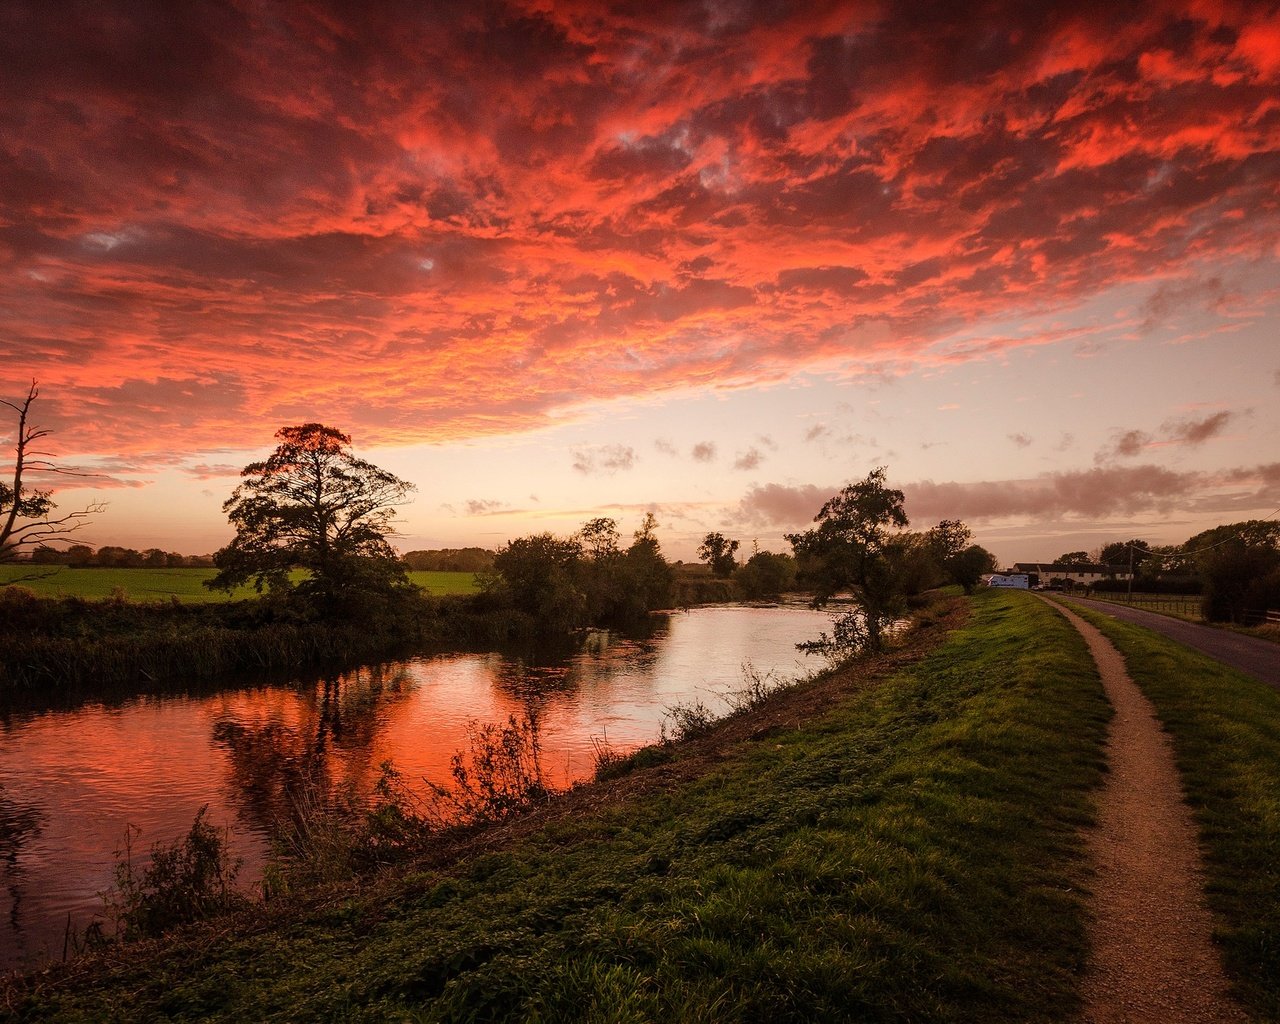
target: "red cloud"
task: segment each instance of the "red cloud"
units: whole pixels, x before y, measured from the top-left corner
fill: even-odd
[[[1067,306],[1115,284],[1194,278],[1200,267],[1250,257],[1274,259],[1280,208],[1280,21],[1253,5],[1153,4],[1138,10],[1034,5],[957,6],[922,20],[908,5],[800,4],[767,14],[734,2],[627,15],[588,3],[413,6],[373,5],[354,16],[343,5],[129,5],[120,1],[73,6],[9,3],[0,13],[0,284],[7,354],[0,394],[35,375],[62,399],[61,418],[86,448],[145,451],[158,435],[179,446],[260,447],[280,423],[321,417],[355,432],[364,443],[436,439],[545,425],[553,412],[582,401],[714,383],[723,387],[781,380],[805,367],[971,359],[1043,338],[995,337],[942,353],[929,347],[940,334],[990,318]],[[1217,304],[1225,294],[1211,276],[1204,285],[1157,290],[1146,310],[1153,322],[1180,302]]]

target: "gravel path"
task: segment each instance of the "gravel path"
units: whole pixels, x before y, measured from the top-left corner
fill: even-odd
[[[1106,694],[1115,711],[1107,739],[1108,777],[1099,799],[1097,827],[1089,834],[1089,848],[1093,868],[1090,935],[1091,959],[1083,981],[1086,1020],[1100,1024],[1115,1022],[1234,1022],[1248,1019],[1230,997],[1220,959],[1211,939],[1212,921],[1204,900],[1201,862],[1192,815],[1185,802],[1170,743],[1150,703],[1129,677],[1120,654],[1094,627],[1060,605],[1054,605],[1084,637],[1099,668]]]

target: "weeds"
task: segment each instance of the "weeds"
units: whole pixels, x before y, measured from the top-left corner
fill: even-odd
[[[660,726],[660,742],[666,743],[683,741],[707,733],[717,721],[717,716],[698,698],[691,703],[678,702],[664,708],[665,717]]]
[[[847,612],[833,618],[831,635],[822,632],[817,640],[801,642],[796,645],[798,650],[808,655],[824,656],[833,667],[858,655],[867,649],[871,634],[867,627],[863,612]]]
[[[158,936],[176,926],[203,919],[244,905],[247,899],[232,888],[241,862],[231,856],[229,845],[229,829],[220,829],[206,821],[207,803],[197,812],[191,828],[183,839],[168,845],[157,843],[152,849],[150,863],[141,870],[134,866],[132,844],[139,831],[131,825],[126,832],[123,851],[118,853],[114,887],[103,896],[108,918],[115,922],[117,937],[125,940]]]
[[[623,766],[627,763],[629,757],[614,748],[608,743],[607,735],[603,737],[591,737],[594,768],[593,777],[598,781],[614,778],[626,773]]]
[[[745,714],[761,706],[772,694],[786,686],[794,684],[778,680],[773,672],[760,673],[749,660],[742,664],[742,674],[744,685],[740,689],[727,691],[724,698],[729,707],[731,715]]]
[[[355,839],[358,833],[361,814],[350,797],[335,800],[312,779],[289,791],[289,817],[276,820],[274,831],[277,857],[264,873],[262,888],[264,901],[287,894],[299,885],[334,882],[350,877],[354,872],[357,852]]]
[[[452,788],[436,790],[446,804],[455,810],[459,823],[476,824],[503,820],[549,798],[552,794],[543,774],[537,714],[531,710],[527,717],[519,720],[512,714],[505,725],[468,723],[468,750],[455,753],[451,761]]]
[[[504,820],[546,801],[554,794],[543,773],[537,713],[521,718],[511,715],[505,724],[469,722],[467,747],[451,757],[451,787],[423,779],[424,790],[413,788],[391,761],[384,761],[370,801],[360,807],[352,796],[334,801],[315,789],[304,789],[294,797],[291,819],[281,829],[282,859],[268,876],[275,891],[287,891],[295,881],[333,881],[353,875],[370,866],[396,862],[423,850],[449,828],[478,826]]]
[[[382,762],[379,778],[374,788],[374,798],[364,817],[360,839],[361,854],[367,859],[379,863],[395,860],[420,849],[447,826],[447,812],[442,810],[442,800],[433,786],[424,797],[413,790],[390,760]]]

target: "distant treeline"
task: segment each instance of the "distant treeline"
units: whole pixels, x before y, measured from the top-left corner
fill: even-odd
[[[410,571],[486,572],[493,571],[495,552],[477,547],[466,547],[458,549],[438,549],[410,551],[401,556],[401,563]]]
[[[213,554],[188,555],[151,548],[142,550],[108,545],[95,549],[87,545],[79,544],[62,549],[42,544],[31,551],[30,562],[35,564],[64,565],[74,568],[96,567],[111,568],[205,568],[214,566]]]
[[[34,564],[68,566],[74,568],[96,567],[113,568],[144,568],[215,567],[213,554],[186,555],[156,548],[138,549],[107,545],[97,549],[81,544],[62,549],[43,544],[32,550],[29,561]],[[409,551],[400,558],[405,568],[411,571],[487,572],[493,571],[495,552],[478,547]]]

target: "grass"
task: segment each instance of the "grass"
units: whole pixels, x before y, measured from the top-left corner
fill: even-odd
[[[1136,593],[1129,595],[1123,593],[1098,591],[1090,594],[1093,599],[1109,601],[1194,622],[1200,623],[1204,621],[1201,609],[1203,598],[1199,595],[1177,595]]]
[[[1206,855],[1208,899],[1218,921],[1217,936],[1228,972],[1242,1001],[1259,1020],[1280,1020],[1280,692],[1147,630],[1073,605],[1074,609],[1098,626],[1125,656],[1130,675],[1152,701],[1173,742],[1188,798],[1196,817]]]
[[[322,894],[214,934],[207,929],[67,966],[0,994],[18,1021],[146,1019],[420,1021],[1041,1021],[1074,1019],[1081,1008],[1075,985],[1085,957],[1080,829],[1090,821],[1089,799],[1103,772],[1101,745],[1109,710],[1082,640],[1049,607],[1023,596],[993,591],[973,599],[970,623],[897,658],[836,672],[765,699],[753,710],[602,787],[580,790],[528,820],[476,839],[477,856]]]
[[[216,575],[216,570],[207,568],[83,568],[0,565],[0,584],[43,569],[57,570],[42,578],[20,583],[41,597],[75,596],[90,599],[107,599],[120,589],[132,600],[144,601],[177,599],[185,603],[213,603],[255,597],[252,586],[241,587],[231,594],[206,589],[202,582]],[[478,592],[473,573],[465,572],[444,572],[417,571],[407,574],[417,586],[433,595],[470,594]]]
[[[476,574],[468,572],[429,571],[408,571],[408,578],[420,588],[433,595],[468,595],[478,593],[480,589],[476,581]]]

